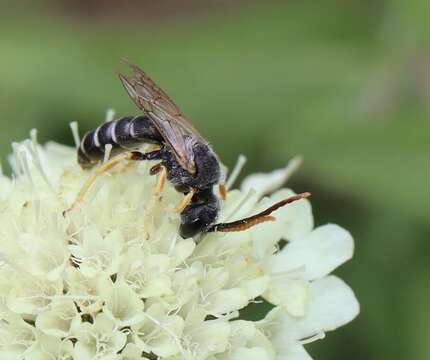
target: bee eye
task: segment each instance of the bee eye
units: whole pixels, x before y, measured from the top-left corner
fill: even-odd
[[[185,239],[188,238],[193,237],[202,231],[205,226],[205,224],[202,220],[197,218],[190,222],[181,224],[179,230],[180,236]]]

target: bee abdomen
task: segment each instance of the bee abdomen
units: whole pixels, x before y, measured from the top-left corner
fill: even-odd
[[[81,166],[86,167],[90,167],[100,160],[104,158],[105,145],[112,144],[112,155],[135,148],[144,143],[160,143],[162,139],[161,135],[148,117],[144,116],[137,117],[123,117],[123,118],[104,123],[94,130],[87,132],[82,139],[78,151],[78,160]]]

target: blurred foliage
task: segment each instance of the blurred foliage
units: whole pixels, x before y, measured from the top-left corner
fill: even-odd
[[[357,241],[355,258],[337,271],[354,289],[363,309],[357,320],[307,348],[318,359],[430,358],[428,334],[430,292],[428,187],[430,178],[429,152],[430,74],[430,3],[426,0],[400,1],[325,0],[310,2],[291,1],[241,2],[196,15],[175,17],[173,8],[167,16],[146,17],[144,6],[128,16],[114,15],[88,17],[68,14],[54,1],[27,4],[26,9],[0,2],[0,100],[0,152],[9,153],[11,141],[26,138],[29,128],[38,127],[41,141],[51,139],[72,144],[67,122],[78,119],[82,131],[93,128],[101,122],[108,107],[114,107],[120,115],[137,113],[115,76],[123,57],[140,65],[164,87],[210,141],[228,166],[232,166],[239,153],[246,154],[249,161],[245,172],[265,171],[282,166],[295,154],[303,154],[306,163],[290,184],[296,191],[311,190],[317,224],[334,221],[349,229]]]

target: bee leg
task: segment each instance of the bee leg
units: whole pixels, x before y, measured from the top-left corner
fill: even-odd
[[[162,163],[159,163],[151,167],[149,172],[151,176],[158,174],[162,169]]]
[[[195,193],[195,191],[196,190],[192,189],[191,190],[182,200],[175,208],[176,213],[177,212],[180,213],[185,209],[185,207],[189,205]]]
[[[219,192],[222,200],[226,200],[227,192],[226,188],[224,183],[220,183],[222,184],[219,184]]]
[[[74,201],[69,208],[63,211],[63,215],[70,211],[80,202],[81,202],[90,188],[100,175],[110,170],[118,164],[124,160],[133,160],[137,161],[142,160],[148,160],[148,155],[151,156],[151,153],[146,154],[136,151],[121,154],[115,157],[98,167],[93,174],[89,177],[80,190]]]
[[[154,190],[152,198],[146,210],[143,218],[143,222],[145,231],[144,238],[149,239],[150,233],[152,228],[151,225],[150,218],[154,210],[156,203],[160,200],[160,196],[163,190],[167,177],[167,171],[166,167],[159,163],[150,168],[150,175],[154,175],[159,174]]]
[[[156,171],[160,173],[159,177],[158,177],[156,185],[154,191],[154,195],[158,198],[160,195],[164,187],[167,177],[167,171],[166,167],[160,164],[157,164],[157,169]],[[154,166],[150,169],[153,170]]]
[[[157,160],[161,158],[161,153],[159,149],[156,150],[143,153],[135,151],[132,153],[135,153],[134,158],[128,160]],[[123,167],[122,172],[126,172],[134,163],[130,161]],[[142,154],[143,155],[138,155],[138,154]]]

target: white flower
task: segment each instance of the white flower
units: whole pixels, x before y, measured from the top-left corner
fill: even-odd
[[[339,226],[330,224],[314,228],[309,200],[301,200],[284,207],[274,213],[278,221],[264,223],[243,232],[205,234],[197,243],[192,239],[182,239],[178,234],[179,216],[173,209],[183,196],[167,184],[159,200],[153,197],[154,177],[148,175],[149,163],[125,164],[100,177],[79,205],[63,217],[63,212],[71,203],[91,172],[80,169],[75,160],[75,150],[58,144],[36,145],[34,131],[31,139],[15,145],[11,160],[15,177],[0,177],[0,358],[24,360],[61,359],[136,360],[145,357],[173,360],[258,359],[309,359],[303,345],[352,320],[359,313],[359,306],[352,291],[342,280],[328,274],[353,256],[353,241],[351,235]],[[294,193],[287,188],[272,193],[288,178],[297,164],[297,159],[287,167],[268,174],[253,175],[245,179],[241,190],[230,190],[220,212],[221,221],[249,216]],[[261,321],[241,320],[238,312],[260,296],[275,306]]]
[[[75,304],[71,299],[64,298],[66,299],[60,299],[52,303],[50,309],[40,314],[36,318],[35,325],[41,332],[58,338],[62,338],[66,337],[72,333],[74,328],[80,325],[81,319]]]
[[[87,322],[81,324],[76,330],[76,337],[77,341],[74,347],[74,358],[82,360],[104,359],[118,359],[117,353],[126,345],[126,335],[124,331],[121,331],[109,317],[103,313],[100,313],[95,317],[93,325]]]
[[[158,303],[154,303],[145,311],[145,319],[132,327],[134,339],[134,342],[141,351],[145,351],[149,353],[153,353],[160,357],[168,357],[177,354],[180,350],[181,346],[179,342],[174,340],[181,337],[184,326],[184,321],[179,315],[167,315],[165,307]]]

